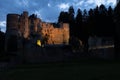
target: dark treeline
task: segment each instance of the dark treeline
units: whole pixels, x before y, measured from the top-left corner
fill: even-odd
[[[115,28],[115,55],[116,53],[115,57],[118,59],[120,56],[120,1],[118,0],[118,3],[115,9],[114,10],[114,21],[116,25]]]
[[[82,11],[80,10],[82,9],[78,9],[75,17],[75,14],[73,6],[70,6],[68,12],[66,12],[62,11],[59,16],[58,21],[59,22],[65,22],[70,24],[70,36],[74,36],[79,38],[81,39],[86,37],[95,35],[100,36],[114,36],[114,28],[115,24],[114,22],[113,15],[114,11],[110,5],[109,8],[106,8],[105,5],[101,4],[103,5],[98,6],[100,7],[97,6],[96,8],[92,9],[91,8],[88,12],[86,9]]]
[[[75,37],[81,40],[82,40],[82,41],[86,46],[86,48],[88,48],[88,40],[89,36],[93,36],[106,37],[113,37],[115,46],[115,57],[117,60],[120,55],[119,52],[120,54],[120,2],[118,2],[114,9],[110,6],[107,8],[103,4],[98,7],[98,6],[93,9],[90,9],[88,12],[86,9],[82,11],[81,9],[78,9],[76,14],[75,14],[73,6],[70,6],[68,10],[68,12],[66,12],[62,11],[59,16],[58,18],[58,22],[66,22],[70,24],[70,37],[74,36]],[[89,49],[85,49],[87,50]]]
[[[92,9],[91,8],[88,12],[85,8],[83,11],[80,9],[78,9],[76,15],[73,7],[74,6],[70,6],[68,10],[68,12],[66,12],[62,11],[59,16],[58,18],[58,22],[69,23],[70,27],[70,37],[74,36],[75,37],[76,37],[81,40],[82,40],[82,41],[86,47],[84,48],[88,48],[88,42],[87,44],[89,36],[96,36],[94,35],[102,37],[104,36],[105,38],[105,36],[114,37],[115,24],[114,19],[114,10],[110,5],[107,9],[104,4],[101,5],[99,7],[97,6],[96,8]]]

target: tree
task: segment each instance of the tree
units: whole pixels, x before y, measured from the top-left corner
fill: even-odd
[[[87,20],[87,15],[88,17],[87,11],[88,10],[84,9],[83,14],[83,22],[86,22]]]
[[[97,5],[96,8],[92,11],[94,11],[94,34],[97,35],[97,28],[99,24],[98,21],[99,23],[99,7]]]
[[[70,31],[70,36],[73,36],[74,35],[75,27],[75,21],[74,14],[75,14],[73,6],[70,6],[68,10],[69,19]]]
[[[77,11],[77,15],[75,19],[77,25],[78,23],[80,25],[82,22],[82,12],[79,8]]]
[[[95,9],[94,8],[94,12],[96,19],[99,15],[99,7],[97,5]]]
[[[82,35],[82,11],[79,9],[78,9],[76,18],[75,19],[75,25],[76,23],[75,28],[76,26],[75,30],[76,32],[75,37],[76,35],[79,39]]]
[[[114,14],[115,24],[116,25],[115,28],[115,58],[118,59],[120,54],[120,26],[119,28],[120,22],[120,2],[118,2],[118,3],[114,10]]]
[[[82,31],[83,34],[81,39],[84,45],[84,49],[85,53],[88,53],[88,36],[89,38],[88,30],[88,26],[89,28],[88,23],[88,16],[87,11],[88,10],[84,9],[83,14],[83,20],[82,29],[83,33]]]
[[[107,18],[106,23],[108,26],[107,25],[108,30],[107,28],[108,34],[106,35],[110,36],[114,36],[115,26],[114,20],[113,17],[113,10],[111,6],[109,6],[107,13]]]
[[[68,17],[68,15],[69,17],[68,12],[66,12],[62,11],[59,16],[58,19],[59,24],[60,22],[67,23],[69,22]]]
[[[107,11],[108,15],[109,16],[112,18],[113,16],[113,10],[111,6],[108,7],[108,13]]]
[[[89,24],[88,31],[89,29],[88,34],[91,35],[95,34],[95,17],[94,10],[92,9],[90,9],[88,13],[89,14],[88,21],[88,26]]]
[[[106,5],[101,4],[99,8],[99,12],[102,16],[106,16],[107,14],[107,10],[105,6]]]
[[[69,16],[69,20],[70,22],[74,20],[74,14],[75,14],[73,6],[70,6],[68,12]]]

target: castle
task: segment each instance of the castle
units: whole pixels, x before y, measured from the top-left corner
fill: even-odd
[[[18,37],[24,37],[26,39],[35,39],[33,38],[37,37],[36,40],[39,39],[42,41],[43,39],[44,43],[42,44],[49,44],[47,45],[54,44],[68,44],[69,42],[69,24],[67,23],[58,23],[60,24],[52,23],[44,22],[39,18],[37,18],[37,15],[33,14],[29,16],[27,11],[24,11],[21,15],[17,14],[8,14],[7,17],[6,33],[6,46],[9,40],[10,37],[11,39],[11,36],[18,36],[16,37],[17,41],[17,42],[21,42],[19,40],[21,39]]]

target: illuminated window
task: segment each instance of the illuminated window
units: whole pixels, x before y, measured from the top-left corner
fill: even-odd
[[[41,41],[39,40],[37,40],[37,45],[40,46],[41,46]]]

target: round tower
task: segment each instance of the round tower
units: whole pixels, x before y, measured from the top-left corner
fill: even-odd
[[[8,14],[7,17],[7,22],[6,26],[7,30],[6,28],[5,39],[5,51],[8,52],[14,52],[18,51],[18,50],[21,46],[21,40],[20,36],[21,38],[21,33],[20,33],[18,28],[19,20],[19,15],[17,14]]]
[[[7,17],[7,26],[6,24],[7,30],[10,29],[18,29],[18,25],[19,15],[17,14],[8,14]]]

